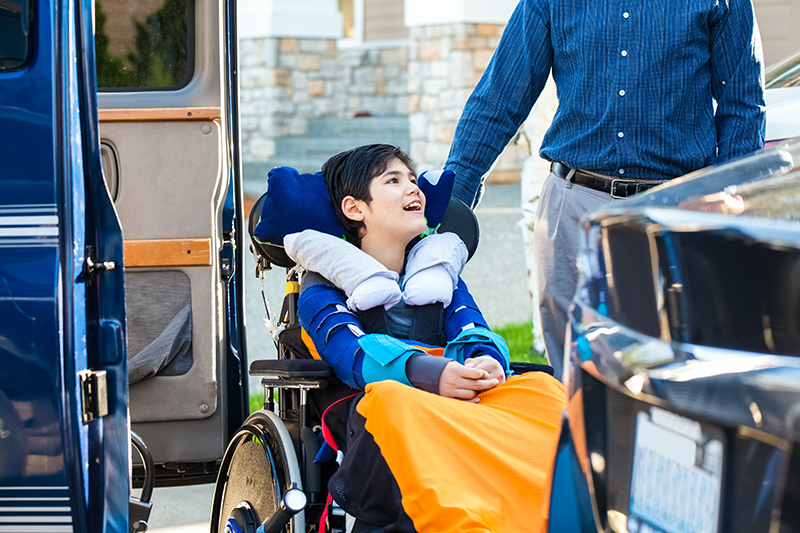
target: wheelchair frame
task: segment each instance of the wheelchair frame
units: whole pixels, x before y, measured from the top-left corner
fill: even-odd
[[[327,469],[314,460],[320,448],[319,438],[310,423],[312,419],[310,398],[328,388],[333,398],[339,399],[354,391],[339,381],[330,366],[322,360],[299,358],[290,345],[276,335],[278,359],[252,361],[249,371],[250,376],[261,376],[265,392],[264,408],[252,413],[234,435],[222,460],[214,493],[211,521],[211,533],[232,532],[255,533],[257,529],[266,533],[286,531],[293,533],[319,532],[322,525],[326,533],[343,533],[347,527],[346,514],[327,497]],[[299,293],[298,275],[292,268],[294,264],[282,247],[260,242],[254,236],[266,193],[253,206],[249,219],[250,249],[256,259],[256,277],[263,277],[274,266],[287,268],[287,283],[293,288],[285,295],[278,319],[279,330],[298,331],[297,304]],[[475,253],[479,239],[479,229],[477,219],[471,209],[459,200],[452,199],[440,227],[457,233],[465,243],[470,257]],[[301,489],[307,498],[302,508],[292,509],[289,501],[292,490]],[[328,516],[325,524],[318,524],[323,515]],[[263,472],[258,479],[252,471]],[[278,398],[277,405],[273,398],[276,390]],[[270,475],[263,474],[269,468]]]

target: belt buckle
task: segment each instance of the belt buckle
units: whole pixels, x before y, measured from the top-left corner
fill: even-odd
[[[613,179],[611,183],[611,188],[610,193],[613,199],[620,199],[625,198],[631,195],[639,192],[639,187],[640,183],[634,180],[620,179]],[[618,184],[625,184],[624,192],[620,194],[617,189]],[[632,194],[627,187],[632,184],[636,186],[634,191]]]

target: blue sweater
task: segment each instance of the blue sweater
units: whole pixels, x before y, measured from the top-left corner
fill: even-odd
[[[331,284],[319,283],[305,288],[301,293],[298,304],[298,313],[301,325],[312,340],[321,358],[331,365],[338,377],[351,387],[363,389],[367,382],[363,376],[364,352],[359,341],[366,335],[356,315],[347,308],[345,294]],[[463,281],[459,278],[451,303],[444,311],[444,330],[448,343],[456,338],[471,324],[475,327],[489,329],[481,313]],[[507,372],[510,362],[503,352],[505,346],[499,347],[490,341],[480,339],[463,343],[460,358],[466,359],[478,355],[488,355],[495,358]],[[409,348],[423,345],[418,342],[406,342]],[[415,358],[434,356],[419,355]]]

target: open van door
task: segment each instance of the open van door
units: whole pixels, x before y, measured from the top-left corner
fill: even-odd
[[[131,425],[153,452],[158,485],[213,481],[229,437],[248,413],[241,279],[242,250],[235,247],[236,235],[242,235],[237,109],[235,14],[232,0],[96,0],[1,0],[0,5],[0,501],[0,531],[67,532],[128,531]]]
[[[98,139],[91,3],[66,0],[3,0],[0,9],[0,305],[0,531],[39,532],[127,531],[129,464],[122,236],[102,175]]]
[[[100,142],[105,178],[121,223],[124,240],[130,416],[131,429],[145,441],[154,458],[157,486],[213,482],[230,436],[249,413],[243,321],[242,249],[234,244],[242,234],[242,199],[238,142],[235,15],[234,2],[179,0],[95,0],[96,44]],[[140,480],[142,471],[134,468],[134,481]]]

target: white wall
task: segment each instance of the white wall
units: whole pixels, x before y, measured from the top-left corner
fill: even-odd
[[[797,28],[797,23],[800,18],[800,0],[753,0],[754,6],[762,40],[766,65],[768,66],[778,61],[800,49],[800,32]]]
[[[408,27],[445,24],[472,23],[505,24],[516,6],[518,0],[405,0],[405,22]]]
[[[238,30],[240,39],[249,39],[273,37],[316,38],[334,39],[342,37],[343,29],[343,15],[338,9],[338,0],[238,0]]]

